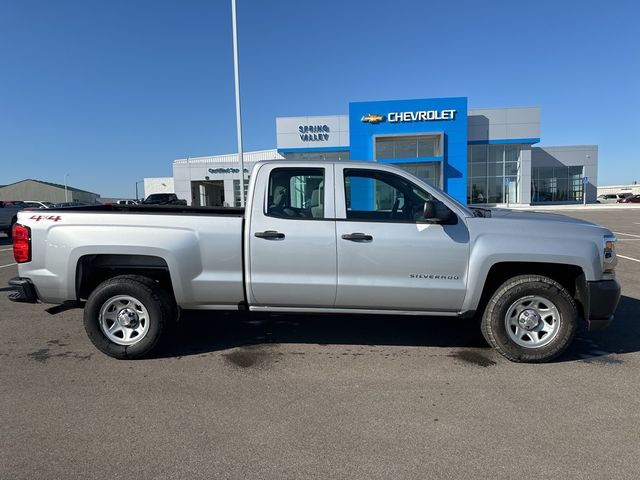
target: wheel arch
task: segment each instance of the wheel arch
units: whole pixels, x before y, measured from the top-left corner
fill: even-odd
[[[175,298],[171,275],[167,262],[161,257],[150,255],[124,254],[93,254],[80,257],[76,266],[76,297],[78,301],[86,300],[96,287],[110,278],[123,275],[137,275],[146,277],[158,283],[168,292],[172,299]]]
[[[475,312],[482,314],[490,298],[502,284],[511,278],[521,275],[539,275],[547,277],[557,282],[566,289],[576,302],[579,315],[584,319],[588,309],[588,303],[586,299],[586,281],[583,269],[579,265],[538,262],[517,262],[507,261],[493,264],[487,273]]]

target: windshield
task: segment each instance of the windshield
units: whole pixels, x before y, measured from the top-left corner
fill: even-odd
[[[428,190],[434,190],[435,196],[440,199],[446,199],[446,201],[456,205],[458,208],[464,212],[465,216],[470,217],[475,217],[476,215],[473,211],[443,191],[439,188],[426,182],[413,174],[403,169],[398,166],[393,166],[395,169],[400,170],[402,174],[407,175],[415,181],[422,185],[426,185]],[[422,194],[418,193],[419,189],[413,191],[424,200],[428,200],[428,198],[424,198],[424,191]]]

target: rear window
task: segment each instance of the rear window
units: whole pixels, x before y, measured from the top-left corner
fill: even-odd
[[[325,170],[321,168],[277,168],[270,173],[266,211],[267,215],[275,217],[303,219],[325,219],[324,208],[324,188]]]

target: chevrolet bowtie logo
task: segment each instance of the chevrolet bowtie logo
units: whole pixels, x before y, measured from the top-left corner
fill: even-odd
[[[366,114],[368,115],[364,115],[361,119],[362,122],[375,124],[384,121],[385,117],[384,115],[376,114]]]

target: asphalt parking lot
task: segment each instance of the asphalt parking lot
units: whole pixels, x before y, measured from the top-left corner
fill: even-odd
[[[471,321],[388,317],[276,316],[249,317],[238,314],[187,314],[155,358],[141,361],[116,361],[97,352],[84,334],[80,309],[49,317],[43,305],[17,305],[6,300],[8,278],[17,275],[8,239],[0,238],[0,479],[208,478],[258,479],[357,478],[368,479],[415,478],[578,478],[582,479],[637,478],[640,465],[640,210],[571,211],[567,214],[605,225],[618,234],[618,276],[624,291],[615,321],[608,330],[597,332],[580,331],[571,349],[554,364],[532,365],[510,363],[490,350]]]

